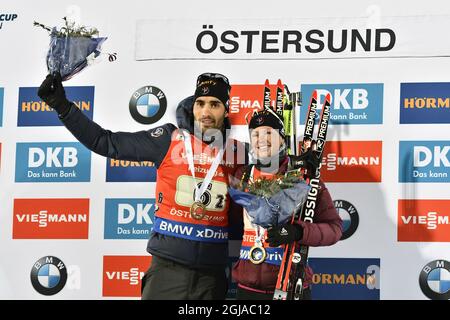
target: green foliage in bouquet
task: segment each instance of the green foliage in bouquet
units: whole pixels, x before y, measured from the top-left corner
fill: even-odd
[[[74,22],[69,22],[65,16],[63,19],[65,22],[65,26],[60,28],[59,32],[56,28],[51,28],[35,21],[32,25],[41,27],[46,30],[52,33],[54,32],[57,37],[84,37],[91,38],[94,36],[98,36],[100,32],[96,29],[98,28],[81,26],[76,28]]]
[[[292,170],[294,171],[289,171],[282,175],[277,175],[269,179],[265,177],[255,180],[247,185],[247,192],[255,195],[264,197],[269,198],[281,190],[291,188],[297,183],[304,180],[302,174],[299,170]]]

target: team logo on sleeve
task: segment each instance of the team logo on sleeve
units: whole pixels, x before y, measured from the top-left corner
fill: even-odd
[[[160,127],[158,128],[157,128],[151,131],[150,134],[152,137],[156,138],[164,134],[164,129]]]

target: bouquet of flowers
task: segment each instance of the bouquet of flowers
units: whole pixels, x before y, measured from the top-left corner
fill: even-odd
[[[262,178],[254,181],[245,186],[240,182],[234,187],[229,187],[229,194],[235,202],[245,208],[253,223],[266,228],[287,223],[292,216],[295,210],[305,202],[310,186],[304,180],[301,174],[298,170],[290,171],[283,175],[277,175],[272,179]]]
[[[84,26],[76,27],[74,23],[69,23],[67,19],[63,18],[66,25],[59,30],[55,27],[51,28],[34,21],[34,25],[41,27],[50,32],[50,44],[46,60],[49,73],[60,72],[63,81],[68,80],[87,66],[93,63],[94,59],[100,55],[103,42],[108,38],[104,37],[98,37],[99,33],[96,28],[89,28]],[[115,60],[115,54],[110,54],[109,61]]]

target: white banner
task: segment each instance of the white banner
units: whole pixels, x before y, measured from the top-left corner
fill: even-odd
[[[301,19],[152,19],[138,20],[136,24],[136,60],[220,59],[269,59],[274,60],[297,59],[360,58],[450,56],[450,37],[445,31],[450,29],[450,15],[428,15],[423,16],[389,17],[341,17]]]

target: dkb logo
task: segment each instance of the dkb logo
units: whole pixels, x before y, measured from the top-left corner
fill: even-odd
[[[90,181],[90,164],[91,160],[90,153],[81,143],[76,143],[63,142],[59,143],[17,143],[16,150],[16,171],[15,182],[85,182]]]

